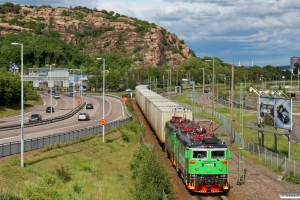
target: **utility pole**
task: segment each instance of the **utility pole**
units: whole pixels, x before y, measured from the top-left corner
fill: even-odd
[[[231,85],[231,129],[230,142],[233,143],[234,141],[233,132],[234,128],[233,130],[234,115],[233,110],[234,94],[234,60],[232,63],[232,70]]]

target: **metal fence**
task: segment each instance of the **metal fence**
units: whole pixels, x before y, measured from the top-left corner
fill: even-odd
[[[35,138],[24,140],[24,152],[25,152],[38,149],[47,146],[53,145],[56,143],[60,143],[72,141],[78,139],[76,138],[81,138],[88,135],[102,133],[102,125],[96,125],[98,126],[93,126],[82,129],[62,133],[54,134],[42,137]],[[0,157],[3,157],[11,155],[20,153],[21,151],[21,145],[20,141],[15,141],[17,142],[13,142],[2,144],[0,146]],[[105,125],[105,131],[114,128],[116,128],[125,124],[132,120],[132,115],[127,109],[125,104],[120,97],[111,95],[108,96],[110,96],[119,99],[123,104],[127,118],[126,119],[109,122]]]
[[[243,138],[241,138],[239,133],[235,130],[233,128],[233,134],[234,142],[238,145],[242,145],[244,142],[244,149],[253,155],[258,157],[258,158],[263,160],[266,164],[270,164],[271,166],[275,167],[283,172],[287,173],[290,172],[294,173],[294,175],[300,175],[300,163],[294,160],[289,159],[286,157],[282,156],[254,143],[248,141]],[[194,107],[194,106],[179,102],[175,102],[191,110],[195,113],[203,113],[203,112],[207,114],[212,115],[212,110],[208,108],[203,108]],[[231,124],[228,122],[226,117],[221,114],[217,112],[214,112],[214,116],[219,119],[228,132],[230,132],[231,128]],[[246,128],[245,131],[246,133],[247,129],[250,130],[249,128]]]

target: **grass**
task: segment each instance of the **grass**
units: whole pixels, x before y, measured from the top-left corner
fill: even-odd
[[[132,192],[134,188],[134,182],[131,178],[129,164],[133,151],[139,143],[139,135],[143,130],[136,116],[133,116],[133,121],[121,127],[106,132],[106,143],[103,143],[101,135],[94,135],[72,142],[55,145],[34,151],[25,154],[25,167],[20,169],[20,162],[19,155],[10,157],[6,161],[0,162],[0,178],[2,193],[7,193],[28,198],[34,194],[39,195],[46,194],[53,199],[132,199]],[[133,112],[132,104],[126,102],[131,112]],[[39,196],[40,200],[44,198]]]
[[[258,132],[255,130],[247,128],[247,122],[257,122],[257,111],[251,111],[243,110],[243,131],[245,140],[253,143],[258,144]],[[288,142],[287,138],[283,135],[278,135],[277,146],[278,153],[283,156],[288,157]],[[299,143],[295,141],[291,141],[291,159],[300,162],[300,154]],[[264,147],[274,152],[274,134],[265,132],[264,137]],[[239,133],[241,127],[239,122],[240,120],[240,109],[234,108],[233,117],[235,121],[233,124],[235,130]],[[231,112],[230,107],[223,108],[219,107],[215,107],[215,111],[222,114],[226,117],[229,123],[231,119]],[[174,101],[182,102],[187,104],[192,105],[192,101],[186,97],[185,92],[181,95],[175,96],[171,99]],[[207,117],[205,118],[211,119],[211,115],[199,113],[196,113],[196,116]],[[271,130],[275,130],[274,127],[265,127],[266,129]],[[195,107],[201,108],[200,104],[195,103]],[[221,123],[221,121],[215,118],[218,123]],[[283,131],[281,128],[276,131]]]
[[[30,152],[25,154],[25,167],[21,169],[19,155],[10,157],[5,161],[0,162],[0,178],[2,195],[22,197],[27,198],[31,195],[47,195],[54,199],[99,199],[103,200],[118,199],[132,199],[132,192],[134,189],[134,182],[130,177],[129,163],[131,159],[133,151],[139,144],[139,134],[145,132],[135,114],[132,106],[128,100],[126,103],[130,112],[133,113],[133,121],[119,128],[107,131],[105,138],[107,143],[103,143],[101,135],[90,136],[71,143],[60,144]],[[257,131],[244,128],[244,133],[245,139],[252,142],[257,143]],[[285,137],[279,136],[278,143],[278,147],[280,154],[287,155],[287,141]],[[299,156],[300,151],[297,147],[298,143],[292,141],[292,159],[299,161]],[[265,136],[265,146],[270,149],[274,147],[273,140],[273,134],[266,133]],[[245,124],[249,121],[256,121],[256,114],[245,112],[244,117]],[[184,94],[174,98],[173,100],[180,101],[191,104],[191,101]],[[216,108],[217,112],[223,113],[226,117],[230,118],[230,112],[229,108]],[[239,119],[239,109],[234,109],[234,118]],[[237,131],[239,130],[239,124],[235,122],[234,126]],[[262,162],[256,159],[256,162]],[[197,103],[196,106],[201,107]],[[212,116],[204,116],[209,118]]]
[[[9,191],[15,194],[25,194],[26,187],[34,185],[38,187],[46,187],[51,191],[55,191],[59,193],[63,199],[131,199],[130,195],[133,188],[133,182],[129,175],[129,162],[131,158],[131,153],[136,146],[138,142],[125,143],[120,139],[116,140],[112,143],[102,143],[102,138],[97,136],[92,139],[65,147],[51,150],[47,152],[36,151],[25,156],[25,168],[20,168],[19,162],[19,158],[15,157],[10,158],[7,162],[0,163],[0,179],[2,183],[1,190]],[[113,135],[121,135],[118,131]],[[107,137],[108,140],[113,138]]]

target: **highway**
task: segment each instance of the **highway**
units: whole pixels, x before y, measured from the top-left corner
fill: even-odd
[[[84,107],[76,114],[68,119],[61,121],[38,126],[28,127],[24,127],[24,139],[36,138],[49,135],[54,134],[62,133],[85,128],[92,126],[99,125],[101,119],[103,114],[102,109],[103,101],[102,96],[91,95],[83,96],[83,98],[86,103],[92,103],[95,109],[87,109]],[[50,94],[40,94],[44,101],[43,105],[38,106],[34,109],[24,114],[24,122],[28,122],[30,115],[37,113],[42,115],[43,120],[48,118],[60,116],[64,114],[69,113],[73,108],[73,98],[67,95],[61,94],[61,99],[52,99],[52,104],[54,108],[55,113],[46,113],[46,107],[50,105]],[[112,97],[105,96],[105,118],[107,123],[116,120],[124,119],[126,117],[124,111],[122,104],[119,100]],[[0,144],[11,142],[20,141],[20,129],[12,129],[14,130],[0,131]],[[18,115],[0,119],[3,123],[0,124],[2,126],[12,124],[20,124],[22,116]],[[90,114],[91,120],[87,121],[78,121],[78,116],[79,112],[86,112]],[[78,106],[77,100],[75,98],[75,106]]]

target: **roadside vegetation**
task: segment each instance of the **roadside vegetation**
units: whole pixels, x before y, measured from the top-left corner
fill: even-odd
[[[21,169],[19,155],[7,157],[0,160],[0,180],[1,184],[0,195],[0,199],[18,200],[19,199],[37,199],[41,200],[56,199],[124,199],[151,199],[155,200],[160,198],[163,189],[171,200],[173,193],[173,189],[170,183],[170,175],[164,167],[160,158],[155,152],[153,147],[139,143],[140,137],[145,131],[134,112],[131,102],[127,101],[126,103],[129,110],[133,115],[133,121],[123,126],[106,132],[106,142],[103,144],[101,135],[93,135],[83,138],[79,138],[75,141],[47,146],[42,149],[25,153],[25,167]]]

